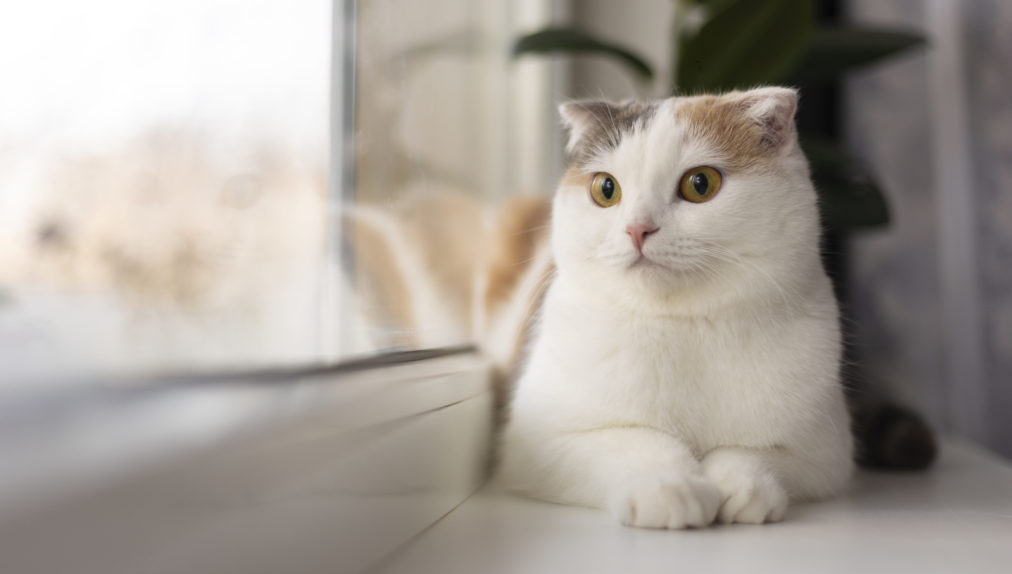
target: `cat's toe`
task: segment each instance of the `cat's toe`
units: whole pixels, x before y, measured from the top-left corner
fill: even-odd
[[[641,478],[628,485],[616,498],[613,508],[616,517],[624,524],[637,527],[679,529],[706,526],[714,521],[720,501],[720,493],[706,478],[686,474],[664,473]]]
[[[711,454],[703,463],[704,474],[711,479],[721,494],[721,501],[716,520],[722,523],[739,523],[758,524],[780,521],[784,516],[788,506],[788,496],[773,474],[769,472],[753,460],[731,452]]]
[[[740,486],[735,490],[720,488],[724,499],[718,512],[717,518],[720,523],[736,523],[759,524],[770,522],[776,522],[782,519],[786,511],[788,503],[787,495],[772,477],[758,477],[758,480],[752,481],[748,485]]]

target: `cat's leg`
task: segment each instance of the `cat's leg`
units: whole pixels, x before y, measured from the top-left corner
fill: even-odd
[[[835,453],[802,454],[787,448],[756,449],[740,447],[721,447],[707,453],[702,460],[703,473],[720,489],[721,503],[717,518],[722,523],[759,523],[780,521],[785,514],[789,499],[799,500],[821,498],[834,494],[845,486],[852,471],[849,450],[844,448]]]
[[[805,424],[796,420],[782,432],[782,440],[776,447],[762,448],[730,445],[716,448],[705,454],[701,462],[703,472],[721,491],[721,505],[717,519],[724,523],[760,523],[780,520],[785,514],[789,500],[809,500],[829,497],[842,491],[848,483],[853,471],[853,445],[846,408],[841,395],[833,398],[821,411],[811,407],[800,411],[822,413]]]
[[[707,454],[702,461],[703,473],[710,478],[720,491],[721,503],[717,518],[721,523],[731,523],[735,522],[760,524],[766,522],[773,522],[782,519],[788,504],[788,496],[785,490],[768,460],[772,452],[763,452],[741,448],[718,448]]]
[[[621,427],[560,434],[507,432],[500,482],[503,486],[543,499],[606,509],[625,525],[652,528],[681,528],[706,526],[714,520],[720,501],[718,490],[702,473],[698,462],[689,450],[675,437],[647,427]]]

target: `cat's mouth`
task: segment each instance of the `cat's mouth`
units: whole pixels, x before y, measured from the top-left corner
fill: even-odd
[[[652,257],[645,254],[641,254],[626,268],[628,272],[651,277],[657,276],[670,277],[672,274],[679,275],[689,274],[698,269],[697,265],[682,258],[665,256],[668,254]]]
[[[633,261],[629,266],[630,269],[634,269],[638,268],[642,269],[659,268],[666,268],[663,264],[641,253],[638,258]]]

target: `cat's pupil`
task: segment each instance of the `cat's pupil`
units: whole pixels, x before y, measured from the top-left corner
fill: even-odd
[[[692,183],[693,187],[697,193],[701,195],[705,195],[707,191],[709,184],[708,179],[706,175],[701,173],[696,173],[692,178]]]
[[[601,186],[602,195],[608,200],[612,199],[615,189],[615,185],[614,181],[610,178],[605,178]]]

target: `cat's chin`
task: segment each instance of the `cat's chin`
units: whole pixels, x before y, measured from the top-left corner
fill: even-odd
[[[698,281],[696,268],[683,268],[660,262],[645,255],[642,255],[625,269],[625,273],[631,276],[634,280],[642,283],[652,290],[667,293],[673,290],[677,290],[683,286],[693,284]]]
[[[653,268],[657,267],[664,268],[667,267],[646,255],[641,254],[638,258],[633,261],[629,266],[631,268]]]
[[[667,300],[697,286],[702,279],[695,270],[675,267],[644,257],[629,265],[624,271],[624,283],[634,291],[639,293],[639,298],[645,298],[656,303]]]

